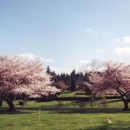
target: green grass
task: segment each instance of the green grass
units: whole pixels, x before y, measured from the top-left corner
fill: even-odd
[[[63,93],[58,96],[59,97],[74,97],[76,95],[77,91],[72,92],[68,91],[63,91],[65,92],[61,92]]]
[[[123,129],[128,130],[130,129],[129,121],[130,123],[130,117],[129,119],[130,114],[128,113],[121,113],[123,112],[115,113],[95,113],[83,112],[85,113],[66,111],[40,111],[40,119],[39,116],[39,110],[28,110],[24,109],[17,113],[1,113],[0,120],[0,129],[3,130],[125,130]],[[112,122],[112,124],[107,124],[106,119],[109,118]]]
[[[58,102],[60,101],[42,102],[28,101],[26,105],[22,107],[18,105],[18,101],[14,101],[15,106],[17,107],[19,111],[15,112],[11,112],[7,111],[8,107],[6,103],[4,101],[3,103],[3,107],[0,108],[0,130],[130,130],[130,114],[128,110],[128,112],[124,112],[122,111],[123,107],[123,103],[122,101],[112,100],[107,100],[107,104],[106,108],[102,108],[101,106],[101,102],[100,101],[96,102],[96,105],[94,105],[94,108],[90,108],[90,102],[87,102],[86,106],[82,108],[78,107],[80,102],[72,101],[64,101]],[[107,124],[107,118],[109,118],[112,122],[112,124]],[[70,97],[71,96],[75,95],[74,91],[73,93],[68,93]],[[67,93],[63,93],[66,94],[63,96],[67,96]]]

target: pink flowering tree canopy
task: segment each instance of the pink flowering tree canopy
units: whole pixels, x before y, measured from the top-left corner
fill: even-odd
[[[94,95],[99,94],[115,94],[115,93],[121,96],[122,100],[124,104],[124,110],[128,110],[128,104],[130,101],[130,65],[127,65],[123,63],[115,62],[103,62],[103,65],[105,69],[101,72],[97,72],[91,73],[90,79],[91,81],[90,83],[86,83],[86,85],[88,85],[92,91],[93,96]]]
[[[9,106],[9,110],[15,110],[15,108],[13,102],[14,98],[18,96],[23,94],[28,96],[32,98],[40,98],[42,95],[47,96],[51,95],[55,95],[60,92],[60,90],[53,86],[51,86],[50,75],[46,74],[44,71],[43,63],[42,62],[40,58],[36,58],[36,57],[32,60],[31,60],[28,58],[26,59],[22,57],[19,55],[11,55],[13,56],[5,55],[0,55],[0,98],[1,98],[6,101]]]

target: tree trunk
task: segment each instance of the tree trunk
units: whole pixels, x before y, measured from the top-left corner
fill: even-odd
[[[13,102],[14,101],[10,99],[6,99],[8,100],[5,100],[9,106],[9,110],[12,111],[16,111],[17,110],[14,105]]]
[[[4,105],[3,104],[3,100],[4,99],[0,98],[0,106]]]
[[[91,93],[91,109],[93,106],[93,97]]]
[[[127,111],[129,110],[128,104],[130,102],[126,100],[123,100],[124,105],[124,109],[122,110]]]

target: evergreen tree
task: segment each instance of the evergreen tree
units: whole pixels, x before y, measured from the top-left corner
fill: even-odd
[[[76,71],[74,69],[71,73],[71,82],[70,89],[71,91],[75,91],[76,85],[75,81],[76,77]]]
[[[51,70],[48,64],[46,71],[47,74],[51,74]]]
[[[71,79],[71,84],[70,89],[71,91],[75,91],[76,86],[75,81],[75,79]]]

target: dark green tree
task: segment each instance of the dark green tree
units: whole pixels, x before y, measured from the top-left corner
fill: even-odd
[[[46,73],[49,74],[51,74],[51,70],[49,66],[49,64],[46,69]]]
[[[71,91],[75,91],[76,86],[75,81],[75,79],[71,79],[71,84],[70,89]]]

